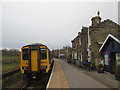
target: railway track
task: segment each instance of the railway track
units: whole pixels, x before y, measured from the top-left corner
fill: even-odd
[[[35,79],[28,80],[26,84],[21,88],[21,90],[32,89],[37,90],[35,89],[39,90],[37,89],[42,90],[46,90],[46,88],[49,78],[51,74],[54,63],[54,61],[51,66],[51,71],[50,69],[49,73],[44,75],[44,74],[40,76],[40,78],[35,80]]]
[[[44,76],[44,78],[37,80],[31,80],[25,84],[22,88],[22,90],[31,89],[38,89],[45,90],[46,88],[47,83],[49,78],[45,78]]]
[[[3,76],[2,77],[3,79],[12,75],[16,73],[20,72],[20,69],[15,69],[17,70],[13,70],[5,73],[1,75]]]
[[[38,89],[45,90],[49,79],[49,77],[51,73],[50,71],[48,74],[44,76],[42,75],[40,78],[35,80],[35,79],[28,80],[24,86],[23,85],[22,90],[31,89]]]
[[[15,69],[17,70],[14,70],[7,72],[3,74],[2,73],[2,77],[0,79],[2,79],[2,89],[5,89],[13,84],[15,83],[13,82],[15,82],[19,79],[20,81],[21,76],[20,69]]]

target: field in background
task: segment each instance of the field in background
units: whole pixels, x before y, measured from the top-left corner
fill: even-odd
[[[3,48],[2,53],[0,56],[0,64],[2,61],[2,72],[0,69],[0,72],[4,73],[17,69],[19,69],[20,65],[20,51],[15,49],[9,49],[11,50],[4,49]],[[2,59],[1,57],[2,54]],[[1,67],[1,63],[0,65]]]
[[[5,64],[7,63],[3,63],[2,66],[2,73],[8,72],[14,70],[19,69],[20,66],[19,63],[12,63],[14,64],[10,63]]]
[[[0,63],[0,76],[2,73],[2,63]]]
[[[0,50],[0,76],[2,73],[2,54]]]
[[[19,56],[3,56],[2,59],[3,63],[2,61],[2,73],[8,72],[16,69],[20,69],[19,68],[20,64],[19,66],[20,62],[19,64],[20,58]]]

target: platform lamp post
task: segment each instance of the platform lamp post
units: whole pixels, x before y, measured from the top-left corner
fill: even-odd
[[[68,45],[67,47],[67,60],[68,58]]]
[[[66,56],[66,61],[68,61],[68,48],[67,44],[65,48]]]

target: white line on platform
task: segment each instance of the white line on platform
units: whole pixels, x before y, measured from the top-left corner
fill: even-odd
[[[48,89],[51,79],[53,72],[54,68],[54,64],[53,67],[49,80],[47,85],[46,90],[48,90]],[[54,63],[55,65],[55,60]]]

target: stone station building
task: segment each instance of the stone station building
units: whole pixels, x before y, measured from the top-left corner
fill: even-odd
[[[76,37],[71,41],[72,43],[72,57],[73,63],[90,62],[91,64],[96,66],[97,67],[100,62],[101,64],[101,57],[99,51],[99,50],[107,36],[110,34],[111,34],[120,40],[120,26],[116,23],[109,19],[107,19],[103,21],[101,21],[100,13],[98,10],[97,16],[93,17],[91,20],[91,26],[87,27],[82,27],[81,33],[80,31],[77,36],[78,37]]]

